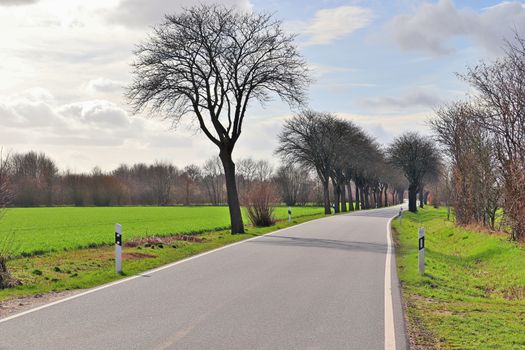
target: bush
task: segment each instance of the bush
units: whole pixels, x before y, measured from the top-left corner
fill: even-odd
[[[2,256],[0,256],[0,289],[9,288],[14,287],[21,284],[20,281],[19,281],[11,276],[6,265],[7,259]]]
[[[276,221],[274,217],[274,205],[277,201],[277,197],[272,183],[266,182],[259,182],[250,184],[250,188],[245,193],[243,197],[244,206],[246,207],[248,217],[253,225],[257,227],[265,227],[273,225]]]

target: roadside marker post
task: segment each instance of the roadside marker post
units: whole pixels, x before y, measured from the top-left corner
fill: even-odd
[[[292,216],[292,212],[291,207],[288,207],[288,222],[291,223],[292,218],[291,214]]]
[[[116,273],[120,274],[121,272],[122,274],[122,225],[120,224],[116,224],[115,227],[115,263]]]
[[[399,213],[400,225],[402,225],[403,213],[403,209],[401,206]]]
[[[424,274],[424,251],[425,243],[424,228],[420,227],[418,231],[418,256],[419,270],[419,274]]]

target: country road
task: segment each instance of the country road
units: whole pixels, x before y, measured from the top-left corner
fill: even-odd
[[[393,255],[388,255],[387,224],[390,218],[397,214],[399,206],[315,220],[210,252],[101,288],[95,289],[47,307],[0,320],[0,349],[299,349],[407,349],[401,305]]]

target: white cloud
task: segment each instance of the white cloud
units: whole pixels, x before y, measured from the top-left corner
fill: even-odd
[[[443,55],[455,51],[451,41],[457,38],[467,38],[472,42],[492,53],[500,53],[503,46],[503,39],[512,37],[514,28],[522,34],[525,29],[525,5],[518,1],[503,2],[495,6],[486,8],[480,12],[467,8],[458,8],[452,0],[441,0],[432,4],[426,3],[420,6],[413,14],[397,16],[387,25],[388,34],[393,36],[394,41],[401,49],[409,51],[420,51],[435,55]]]
[[[314,17],[311,21],[305,22],[297,22],[289,23],[288,27],[292,31],[297,31],[308,36],[307,45],[318,45],[329,44],[369,25],[373,18],[373,14],[371,10],[366,8],[355,6],[342,6],[337,8],[323,9],[316,12]]]
[[[399,96],[384,96],[362,99],[358,104],[370,110],[389,113],[415,108],[425,107],[431,109],[438,106],[446,101],[443,97],[443,94],[435,90],[413,89],[401,93]]]
[[[401,113],[393,115],[377,114],[369,114],[337,113],[337,115],[345,119],[353,121],[373,136],[382,144],[388,144],[397,136],[408,130],[420,132],[424,134],[429,134],[428,122],[432,115],[432,112],[405,113]]]
[[[79,171],[87,171],[97,165],[107,170],[113,169],[120,163],[152,162],[156,159],[166,159],[181,165],[203,160],[219,151],[201,135],[194,135],[190,132],[179,130],[175,133],[169,127],[169,123],[140,117],[132,117],[116,103],[104,99],[82,101],[60,104],[49,91],[39,88],[35,88],[18,95],[6,96],[0,102],[0,136],[1,144],[6,150],[20,152],[36,149],[46,153],[58,162],[60,169],[70,168]],[[193,152],[194,147],[199,151]]]
[[[227,7],[235,7],[244,10],[251,10],[251,5],[249,0],[221,0],[220,2],[212,0],[203,0],[196,2],[193,0],[180,0],[176,1],[170,0],[123,0],[115,10],[111,11],[108,17],[111,21],[115,21],[119,23],[133,27],[137,27],[157,24],[162,21],[164,15],[176,13],[182,9],[196,5],[196,3],[202,4],[211,3],[219,3]]]
[[[91,94],[104,93],[111,93],[120,92],[126,83],[106,78],[95,78],[97,79],[92,79],[88,81],[85,85],[87,92]]]
[[[12,6],[29,5],[37,3],[40,0],[0,0],[0,6]]]
[[[40,101],[33,101],[26,99],[17,99],[10,103],[0,103],[0,125],[11,127],[28,128],[54,127],[63,125],[63,120],[47,103]]]
[[[121,108],[114,104],[114,103],[102,100],[96,100],[92,101],[88,101],[72,103],[58,108],[58,112],[66,117],[75,119],[81,122],[102,127],[120,127],[120,128],[128,126],[130,122],[127,113]]]

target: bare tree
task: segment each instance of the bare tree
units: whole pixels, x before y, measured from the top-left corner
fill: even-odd
[[[255,160],[249,156],[248,158],[244,158],[237,161],[237,181],[239,192],[243,193],[251,190],[250,185],[254,182],[268,181],[271,177],[273,173],[273,168],[269,162],[265,160]]]
[[[170,204],[173,195],[173,191],[176,181],[176,179],[179,173],[177,168],[170,164],[159,162],[157,162],[150,167],[151,176],[150,179],[151,185],[151,189],[157,205],[164,206]]]
[[[185,167],[181,175],[184,185],[184,205],[188,205],[193,202],[193,197],[194,189],[202,177],[201,170],[196,164],[192,164]]]
[[[10,273],[7,266],[7,261],[12,252],[13,244],[13,234],[7,234],[0,238],[0,289],[11,287],[20,284],[20,282],[13,278]],[[10,179],[11,175],[11,165],[9,156],[4,156],[3,152],[0,149],[0,218],[4,213],[6,208],[11,202],[13,195]]]
[[[388,154],[391,164],[403,171],[404,174],[409,183],[409,209],[412,213],[417,211],[417,193],[423,190],[425,177],[438,173],[441,161],[438,150],[432,141],[416,133],[411,132],[407,132],[394,140],[388,149]]]
[[[303,103],[305,89],[309,82],[307,67],[294,44],[294,35],[287,35],[281,27],[281,22],[273,19],[271,15],[249,12],[243,13],[217,5],[201,5],[185,10],[182,14],[166,16],[164,23],[155,27],[148,41],[140,45],[136,51],[136,59],[133,65],[135,78],[128,92],[128,96],[137,112],[147,109],[164,114],[175,123],[190,113],[196,119],[201,130],[218,148],[225,174],[232,233],[244,232],[235,177],[235,165],[232,159],[233,150],[241,134],[248,104],[251,100],[268,101],[272,92],[290,104]]]
[[[303,167],[296,166],[293,164],[286,164],[288,165],[283,165],[278,168],[275,175],[274,180],[280,192],[282,201],[287,205],[292,206],[296,205],[298,202],[304,204],[307,200],[307,192],[309,187],[311,186],[310,181],[310,171]]]
[[[474,223],[487,225],[494,229],[495,216],[499,203],[501,188],[500,172],[496,160],[496,154],[493,140],[490,135],[477,121],[480,115],[486,112],[469,102],[457,102],[446,106],[443,106],[436,111],[437,116],[431,123],[432,127],[450,162],[452,185],[454,189],[451,194],[455,209],[456,224],[464,225]]]
[[[16,189],[16,195],[13,201],[15,205],[22,206],[34,206],[40,203],[46,205],[52,205],[54,192],[53,188],[58,170],[54,162],[44,154],[31,151],[32,152],[12,154],[11,161],[13,169],[13,185]]]
[[[480,108],[485,109],[485,113],[479,114],[477,120],[483,128],[490,132],[493,138],[499,167],[504,181],[504,202],[505,212],[509,217],[512,228],[512,238],[525,241],[525,82],[525,39],[516,34],[514,41],[507,42],[506,55],[492,63],[482,62],[469,70],[462,78],[470,84],[477,92],[473,100]]]
[[[9,155],[5,156],[0,148],[0,217],[2,216],[6,207],[11,204],[13,197],[13,190],[11,182],[12,167]]]
[[[338,134],[334,134],[331,126],[336,120],[335,116],[329,113],[323,113],[307,110],[286,121],[283,129],[279,136],[279,146],[276,151],[285,162],[296,162],[315,171],[320,179],[323,190],[323,199],[325,214],[331,214],[329,190],[329,183],[334,163],[334,158],[338,145]]]
[[[210,203],[214,205],[218,205],[224,203],[224,189],[225,183],[224,178],[224,174],[220,158],[215,157],[206,161],[202,168],[203,172],[203,182],[206,188],[209,197]]]

